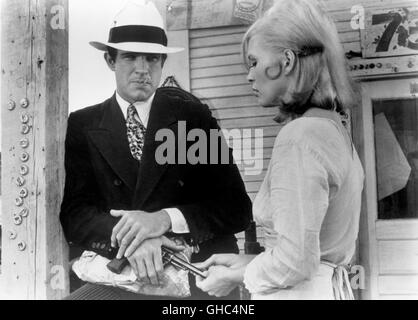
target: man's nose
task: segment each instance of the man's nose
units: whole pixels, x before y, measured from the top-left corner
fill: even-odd
[[[149,71],[148,64],[145,56],[137,56],[135,60],[135,70],[142,73],[147,72]]]

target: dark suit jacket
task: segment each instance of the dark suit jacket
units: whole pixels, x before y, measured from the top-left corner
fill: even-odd
[[[201,128],[209,134],[209,130],[219,128],[206,105],[183,100],[165,95],[159,88],[156,93],[151,109],[141,163],[134,159],[131,154],[128,143],[124,116],[114,96],[103,103],[74,112],[69,116],[66,143],[65,165],[66,171],[66,182],[60,217],[66,238],[72,248],[72,257],[80,255],[81,251],[87,249],[111,258],[115,255],[110,246],[110,238],[113,228],[118,220],[108,213],[111,209],[153,212],[166,208],[178,208],[183,214],[190,228],[190,233],[187,238],[191,245],[199,244],[200,253],[193,257],[193,261],[201,261],[214,253],[237,252],[235,233],[241,232],[247,228],[251,219],[251,204],[238,170],[235,164],[204,165],[178,164],[158,165],[155,160],[155,150],[162,142],[155,142],[155,134],[160,129],[167,128],[174,131],[177,139],[178,135],[178,121],[187,121],[187,132],[194,128]]]

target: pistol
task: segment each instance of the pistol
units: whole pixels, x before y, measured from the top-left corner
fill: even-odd
[[[206,278],[202,270],[197,268],[185,260],[176,255],[176,253],[170,249],[163,246],[162,249],[162,258],[164,265],[170,264],[177,268],[187,271],[191,272],[195,276],[197,275],[203,278]],[[123,270],[129,263],[128,259],[124,257],[125,258],[119,259],[114,259],[107,264],[107,268],[113,273],[120,274]]]

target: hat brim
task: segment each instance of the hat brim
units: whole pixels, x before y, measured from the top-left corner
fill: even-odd
[[[160,44],[153,43],[137,42],[133,42],[113,43],[93,41],[88,43],[95,48],[102,51],[107,51],[109,47],[119,50],[131,52],[144,53],[152,53],[167,54],[180,52],[184,50],[184,48],[178,47],[166,47]]]

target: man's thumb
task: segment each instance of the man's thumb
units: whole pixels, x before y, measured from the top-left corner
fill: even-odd
[[[162,237],[162,246],[167,247],[165,248],[171,249],[177,251],[181,251],[185,249],[185,246],[176,244],[175,242],[165,237]]]

